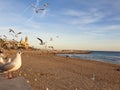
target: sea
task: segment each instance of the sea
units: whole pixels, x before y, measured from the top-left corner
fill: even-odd
[[[78,58],[86,60],[93,60],[103,62],[115,64],[120,64],[120,52],[108,51],[92,51],[91,53],[87,54],[60,54],[58,55],[63,56],[67,57],[65,56],[69,57],[68,56],[72,58]]]

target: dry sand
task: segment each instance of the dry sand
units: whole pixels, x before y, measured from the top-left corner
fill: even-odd
[[[48,87],[48,90],[120,90],[120,73],[119,69],[118,71],[115,69],[120,68],[120,65],[117,65],[105,63],[94,61],[85,60],[69,58],[62,57],[54,55],[41,54],[39,51],[25,51],[23,55],[22,53],[22,66],[19,70],[15,72],[16,76],[23,76],[31,86],[32,86],[33,90],[47,90]],[[93,72],[95,76],[95,80],[93,80],[91,79]],[[14,56],[14,54],[10,54],[10,56]]]

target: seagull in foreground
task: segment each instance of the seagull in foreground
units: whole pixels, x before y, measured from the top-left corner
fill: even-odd
[[[6,57],[5,55],[4,55],[2,50],[0,50],[0,64],[5,64],[5,60],[2,59]]]
[[[4,62],[3,58],[4,56],[3,52],[0,52],[0,63],[3,64]]]
[[[21,54],[22,54],[20,50],[18,53],[17,51],[16,57],[12,60],[11,60],[4,64],[0,66],[0,73],[8,73],[8,79],[14,78],[13,77],[13,73],[11,72],[18,70],[21,66],[22,63],[21,58]]]
[[[11,62],[11,58],[10,57],[7,61],[3,59],[7,58],[6,57],[6,55],[4,55],[2,50],[0,50],[0,65],[2,65],[6,63],[7,62]]]
[[[0,64],[4,64],[5,62],[1,56],[0,57]]]
[[[1,57],[0,58],[0,66],[5,64],[6,63],[11,62],[11,58],[10,57],[7,61],[5,60]]]

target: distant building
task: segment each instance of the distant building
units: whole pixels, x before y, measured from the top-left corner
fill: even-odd
[[[19,43],[19,47],[27,49],[29,48],[28,37],[26,36],[24,41],[21,37],[21,39]]]

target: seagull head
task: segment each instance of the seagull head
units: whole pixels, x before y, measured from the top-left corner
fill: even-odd
[[[16,55],[21,55],[23,53],[20,51],[18,51]]]
[[[16,53],[20,55],[23,54],[23,49],[21,49]]]
[[[3,50],[0,50],[0,53],[3,53]]]

